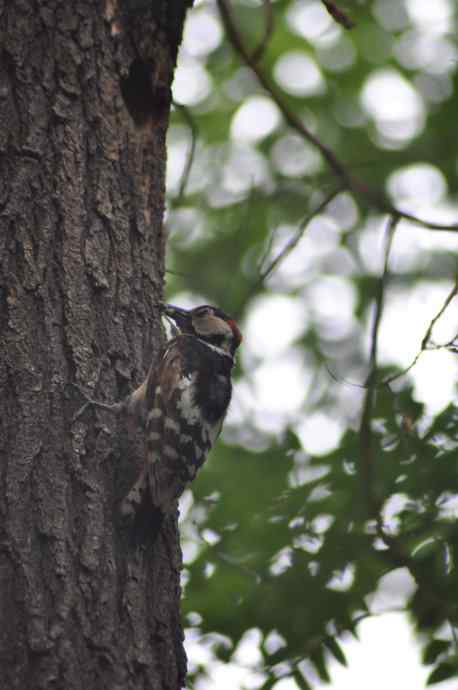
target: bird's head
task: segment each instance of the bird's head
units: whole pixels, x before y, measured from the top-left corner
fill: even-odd
[[[209,344],[220,348],[232,355],[240,344],[242,340],[242,336],[234,320],[220,309],[216,307],[208,305],[202,305],[193,309],[188,310],[169,304],[165,304],[161,307],[163,312],[168,318],[172,319],[182,334],[192,335]]]

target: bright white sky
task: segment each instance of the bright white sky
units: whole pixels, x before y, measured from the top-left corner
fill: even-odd
[[[330,667],[331,683],[326,685],[317,681],[311,686],[316,690],[423,690],[428,673],[427,669],[419,665],[417,646],[411,629],[404,614],[395,612],[380,615],[363,621],[358,628],[360,640],[349,639],[343,644],[348,662],[348,669],[332,661]],[[195,690],[235,690],[242,687],[251,690],[259,686],[261,678],[246,668],[242,662],[238,665],[215,662],[210,665],[211,670],[209,679],[198,683]],[[203,653],[198,643],[191,643],[187,645],[188,654],[203,663],[208,664],[211,655]],[[247,640],[246,648],[242,650],[240,655],[247,665],[257,659],[253,641]],[[286,678],[276,683],[275,690],[298,690],[295,681]],[[437,690],[457,690],[456,680],[436,685]]]
[[[315,690],[424,690],[428,670],[419,664],[419,655],[416,641],[405,615],[397,611],[376,616],[361,622],[358,628],[359,640],[347,639],[343,644],[348,663],[347,669],[333,660],[329,667],[331,684],[324,684],[317,680],[313,681],[312,671],[308,670],[308,679]],[[245,643],[240,646],[239,663],[225,664],[213,661],[211,653],[197,641],[188,640],[186,646],[190,661],[204,663],[209,670],[209,678],[198,682],[195,690],[237,690],[241,688],[248,690],[254,690],[262,685],[262,676],[251,671],[248,666],[260,659],[256,646],[256,633],[247,635]],[[278,680],[274,690],[298,690],[294,680],[286,678]],[[457,690],[457,680],[443,682],[434,686],[438,690]]]
[[[273,277],[272,286],[278,294],[262,298],[253,307],[244,326],[243,357],[252,378],[236,388],[228,423],[251,418],[261,430],[280,430],[286,422],[295,422],[305,449],[314,454],[325,453],[338,444],[344,425],[335,415],[307,413],[307,396],[311,373],[292,343],[305,330],[309,318],[332,326],[339,334],[352,332],[355,294],[348,276],[354,270],[351,257],[339,248],[339,233],[347,222],[352,226],[357,212],[349,196],[341,195],[339,214],[321,216]],[[426,103],[449,98],[452,86],[449,76],[458,63],[456,47],[449,39],[453,31],[454,0],[376,0],[373,15],[387,32],[406,30],[391,48],[401,65],[418,71],[412,85],[395,69],[375,69],[360,93],[363,116],[373,121],[379,146],[404,149],[425,125]],[[360,642],[346,638],[343,645],[349,662],[348,669],[331,662],[332,684],[324,686],[310,674],[313,690],[423,690],[428,672],[420,663],[418,647],[406,616],[398,611],[413,584],[402,570],[392,572],[372,599],[371,608],[378,615],[359,624]],[[273,75],[284,90],[294,94],[315,94],[327,90],[321,67],[337,72],[350,68],[356,58],[352,44],[326,13],[320,0],[296,0],[286,18],[291,29],[315,46],[318,62],[305,52],[285,53],[277,63]],[[268,167],[253,146],[278,128],[282,120],[277,108],[267,97],[251,94],[252,83],[243,69],[228,87],[228,96],[245,96],[230,125],[233,150],[224,174],[222,198],[245,193],[254,182],[269,185]],[[380,334],[380,360],[407,366],[416,354],[427,327],[451,288],[451,283],[433,284],[426,280],[413,291],[388,293]],[[221,44],[222,29],[210,3],[198,1],[188,20],[174,86],[174,99],[190,106],[200,103],[211,93],[211,77],[205,67],[206,57]],[[442,222],[456,221],[458,209],[445,204],[446,182],[438,169],[421,162],[398,171],[389,181],[388,190],[396,204],[416,214]],[[210,646],[189,636],[186,646],[191,663],[205,663],[210,670],[209,680],[199,682],[196,690],[249,690],[260,687],[262,679],[247,668],[259,659],[257,631],[250,631],[239,646],[235,663],[223,665],[215,661]],[[434,414],[455,397],[458,368],[457,355],[439,351],[424,354],[412,372],[416,397],[426,403],[428,414]],[[391,270],[398,274],[427,266],[428,251],[437,246],[457,251],[458,237],[401,225],[398,229],[392,249]],[[272,161],[285,176],[313,174],[321,163],[315,152],[293,134],[287,134],[272,147]],[[367,270],[379,275],[382,261],[382,223],[375,221],[360,231],[359,258]],[[188,143],[179,127],[169,140],[168,188],[173,192],[179,183]],[[458,304],[456,299],[434,330],[433,338],[442,343],[458,332]],[[358,409],[361,393],[343,383],[337,386],[337,404]],[[337,256],[342,267],[341,275],[321,275],[318,267],[323,254]],[[347,126],[361,125],[361,112],[338,107],[336,117]],[[279,680],[274,690],[297,690],[293,680]],[[381,38],[370,46],[369,53],[391,49]],[[437,690],[458,690],[457,680],[436,685]],[[189,182],[194,190],[204,183],[205,175],[196,174]],[[293,299],[280,293],[291,287],[302,288]],[[295,229],[284,226],[277,234],[281,242]]]

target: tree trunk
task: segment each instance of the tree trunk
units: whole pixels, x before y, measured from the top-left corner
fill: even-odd
[[[0,420],[0,687],[5,689],[122,690],[133,688],[177,689],[184,683],[185,665],[179,610],[180,551],[175,520],[166,524],[154,546],[139,542],[118,515],[117,505],[134,479],[137,465],[142,461],[141,432],[134,443],[110,413],[91,410],[73,421],[83,399],[69,384],[76,382],[94,397],[110,402],[121,399],[141,381],[163,341],[157,305],[162,295],[164,247],[162,220],[164,201],[165,138],[170,100],[170,88],[185,11],[185,0],[115,1],[0,0]]]

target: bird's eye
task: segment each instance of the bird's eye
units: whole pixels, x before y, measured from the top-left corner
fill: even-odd
[[[201,317],[208,316],[210,312],[210,310],[206,307],[201,307],[203,308],[199,308],[195,313],[196,316],[200,318]]]

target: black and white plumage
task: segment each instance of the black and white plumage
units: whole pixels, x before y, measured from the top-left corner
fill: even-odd
[[[151,369],[146,380],[129,398],[126,406],[131,413],[142,411],[146,422],[146,454],[144,466],[136,482],[122,503],[121,510],[124,515],[133,515],[148,504],[164,515],[175,509],[177,500],[205,460],[208,453],[220,433],[232,394],[231,374],[236,350],[241,343],[242,337],[236,323],[220,309],[207,304],[188,311],[172,305],[164,305],[163,313],[177,325],[178,332],[167,345],[157,366]]]

